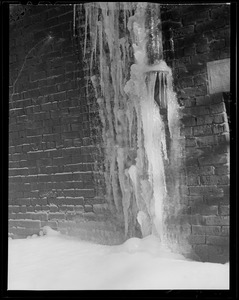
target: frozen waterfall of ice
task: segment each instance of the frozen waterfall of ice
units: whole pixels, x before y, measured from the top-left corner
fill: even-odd
[[[171,70],[163,60],[155,60],[153,64],[149,64],[148,59],[147,47],[149,30],[146,26],[147,11],[154,8],[153,4],[126,2],[97,2],[85,4],[86,28],[90,32],[91,40],[91,62],[99,65],[99,75],[92,74],[92,81],[96,94],[102,126],[102,133],[105,155],[104,167],[108,204],[124,217],[125,231],[126,238],[135,236],[134,227],[139,223],[143,237],[153,234],[160,238],[162,243],[167,243],[165,221],[167,210],[176,214],[179,207],[178,182],[175,178],[175,191],[172,203],[166,203],[167,198],[166,167],[171,163],[174,167],[176,172],[181,149],[179,144],[180,134],[178,106],[176,97],[173,91],[172,74]],[[155,92],[156,80],[159,84],[159,103],[167,107],[167,114],[170,148],[167,147],[167,135],[165,122],[162,118],[159,105],[155,101]],[[161,36],[154,39],[154,47],[158,47],[155,51],[161,51],[159,44]],[[154,32],[155,20],[150,30]]]

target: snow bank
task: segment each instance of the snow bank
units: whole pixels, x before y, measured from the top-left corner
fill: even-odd
[[[127,290],[160,289],[229,289],[229,264],[201,263],[202,262],[189,261],[179,255],[175,255],[168,250],[162,248],[158,240],[154,237],[150,236],[144,239],[132,238],[126,241],[124,244],[116,246],[108,246],[96,244],[69,237],[59,234],[55,234],[52,230],[46,229],[45,232],[46,235],[35,238],[9,240],[8,281],[8,290],[106,290],[123,289]]]

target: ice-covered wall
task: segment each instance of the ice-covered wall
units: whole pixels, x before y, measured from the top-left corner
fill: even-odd
[[[99,67],[98,74],[91,74],[96,94],[102,126],[102,132],[105,156],[104,165],[104,171],[107,190],[107,198],[112,210],[123,216],[125,228],[125,237],[134,236],[140,227],[142,236],[153,234],[159,237],[163,243],[169,244],[168,224],[168,218],[174,216],[175,221],[180,208],[179,201],[179,174],[182,145],[180,138],[179,109],[173,87],[171,70],[163,60],[159,13],[159,6],[146,3],[133,3],[97,2],[84,5],[86,20],[86,33],[90,34],[92,65],[94,60]],[[171,235],[176,242],[178,235]],[[152,13],[157,11],[159,15]],[[173,233],[177,233],[175,229]]]

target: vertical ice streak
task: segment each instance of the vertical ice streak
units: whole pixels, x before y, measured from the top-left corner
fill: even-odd
[[[130,3],[122,2],[98,2],[91,4],[85,4],[86,30],[89,26],[91,42],[91,61],[98,66],[99,78],[91,77],[95,88],[102,128],[105,156],[105,179],[107,191],[107,198],[112,208],[124,216],[125,232],[125,237],[136,235],[134,226],[139,225],[143,236],[154,234],[160,238],[163,243],[167,243],[165,230],[165,209],[169,204],[165,202],[168,198],[168,192],[166,178],[167,168],[175,162],[180,155],[179,139],[180,131],[177,99],[173,90],[172,71],[162,59],[162,34],[159,29],[160,21],[158,11],[154,5],[143,2]],[[175,196],[173,206],[180,200]],[[161,112],[162,108],[165,112],[163,116]],[[85,40],[85,50],[87,40]]]

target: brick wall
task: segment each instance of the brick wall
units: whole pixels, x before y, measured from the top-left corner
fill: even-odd
[[[181,201],[185,209],[186,214],[182,216],[182,223],[190,226],[188,239],[195,254],[203,261],[227,261],[229,253],[229,132],[228,121],[223,93],[209,94],[208,83],[207,62],[213,61],[230,57],[230,5],[167,5],[162,8],[162,23],[164,44],[164,57],[173,70],[175,90],[182,108],[183,115],[181,133],[185,138],[185,185],[182,189],[182,197]]]
[[[90,239],[97,239],[103,241],[120,239],[120,233],[116,233],[117,229],[111,221],[107,205],[103,197],[104,189],[100,174],[96,170],[96,166],[99,162],[100,158],[97,135],[95,128],[98,121],[97,112],[91,97],[86,97],[86,88],[87,60],[83,60],[80,44],[84,38],[79,41],[73,38],[73,5],[49,6],[32,6],[19,6],[20,12],[25,9],[24,13],[17,20],[13,20],[10,25],[10,72],[9,79],[10,83],[9,144],[9,234],[13,237],[24,237],[39,232],[42,227],[47,225],[66,233],[77,234]],[[94,233],[90,237],[89,232]]]

